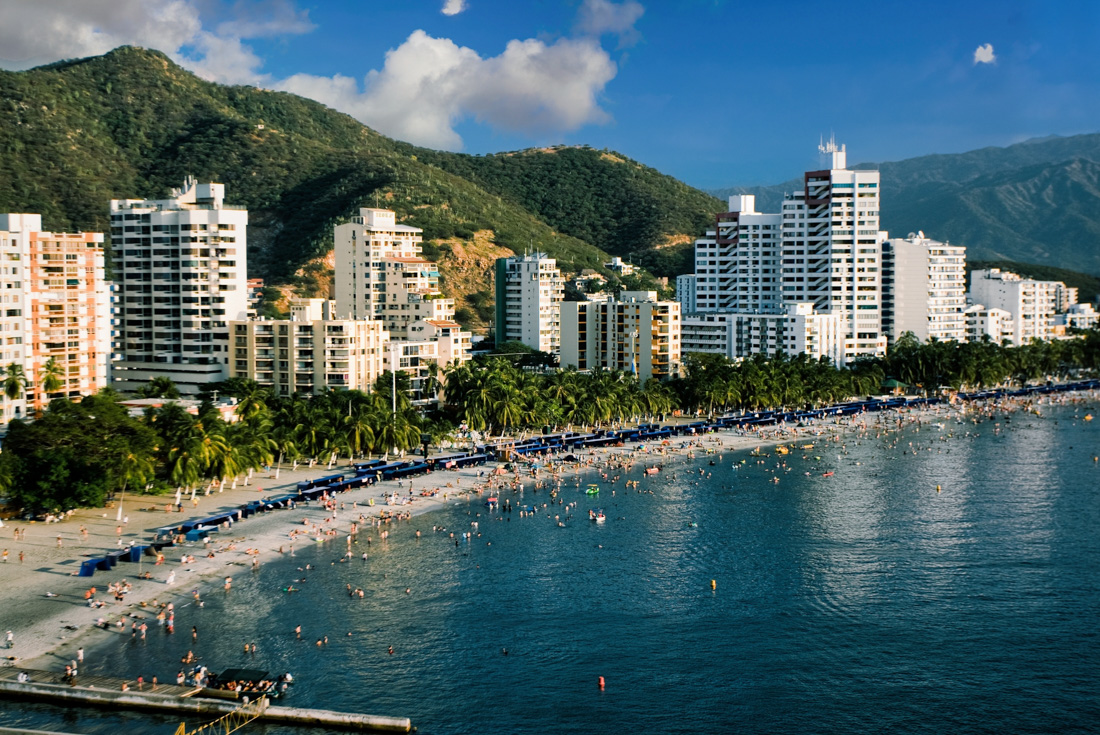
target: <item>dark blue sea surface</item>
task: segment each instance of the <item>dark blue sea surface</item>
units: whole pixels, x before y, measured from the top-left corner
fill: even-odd
[[[1100,728],[1100,486],[1100,422],[1082,420],[1097,403],[1048,408],[1041,417],[1021,412],[978,423],[926,425],[877,438],[875,432],[763,459],[729,451],[706,455],[647,480],[637,468],[592,498],[570,476],[559,497],[577,507],[553,506],[547,490],[512,496],[515,511],[491,515],[478,499],[398,525],[387,543],[373,542],[368,561],[339,562],[345,541],[299,548],[295,557],[265,563],[257,573],[235,566],[232,592],[207,592],[205,608],[180,606],[174,637],[155,627],[143,643],[118,635],[89,657],[88,672],[174,679],[181,655],[192,648],[213,671],[236,665],[293,672],[297,682],[282,704],[409,717],[421,733],[923,733],[1096,733]],[[170,732],[179,720],[0,701],[0,723],[87,733]],[[294,728],[252,725],[254,733],[315,732]],[[606,524],[591,523],[586,512],[597,505],[606,511]],[[474,521],[481,536],[454,544]],[[517,505],[538,503],[534,517],[521,518]],[[345,586],[365,588],[366,599],[349,598]],[[625,479],[639,479],[641,493],[624,488]],[[256,657],[242,653],[255,642]]]

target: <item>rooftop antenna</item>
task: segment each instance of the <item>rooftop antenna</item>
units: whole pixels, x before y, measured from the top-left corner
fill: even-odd
[[[819,144],[818,148],[820,153],[830,156],[833,169],[842,169],[846,167],[846,146],[842,144],[838,146],[835,140],[835,134],[831,133],[829,141],[825,142],[822,135],[819,140]]]

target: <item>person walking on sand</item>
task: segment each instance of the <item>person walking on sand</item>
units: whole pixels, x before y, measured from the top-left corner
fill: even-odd
[[[7,630],[5,638],[6,644],[6,648],[10,649],[14,647],[14,636],[12,630]]]
[[[169,574],[166,580],[166,584],[171,586],[174,582],[175,578],[175,572],[174,570],[169,573]]]

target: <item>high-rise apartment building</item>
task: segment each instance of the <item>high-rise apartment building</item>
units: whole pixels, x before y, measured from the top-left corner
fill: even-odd
[[[845,149],[831,141],[820,149],[830,158],[829,168],[805,173],[803,189],[787,194],[779,214],[758,213],[752,196],[730,197],[730,211],[718,215],[715,229],[696,242],[696,311],[788,315],[788,303],[811,304],[814,312],[838,316],[841,324],[841,364],[863,355],[883,355],[887,342],[882,330],[881,243],[886,234],[879,231],[879,172],[847,170]]]
[[[782,297],[784,301],[813,303],[815,310],[839,315],[843,321],[843,352],[845,362],[861,355],[877,355],[885,353],[886,341],[881,324],[881,243],[885,236],[879,229],[880,199],[878,171],[854,171],[846,168],[846,150],[831,141],[821,149],[831,160],[830,168],[805,173],[803,189],[787,195],[782,205],[783,239]]]
[[[884,241],[882,255],[883,330],[892,343],[907,332],[912,332],[921,343],[931,339],[961,342],[966,340],[967,322],[964,312],[966,308],[965,248],[927,239],[920,233],[906,238],[892,238]]]
[[[972,272],[968,298],[971,303],[1003,310],[1010,314],[1012,322],[1011,340],[1014,345],[1023,345],[1034,339],[1047,340],[1054,336],[1055,315],[1076,302],[1076,292],[1067,288],[1064,283],[1023,278],[1017,274],[994,268],[986,270],[976,270]]]
[[[497,259],[495,269],[496,345],[511,341],[518,341],[536,350],[549,353],[557,353],[559,346],[561,321],[560,312],[564,294],[564,282],[555,260],[542,253],[536,253]]]
[[[0,214],[0,369],[6,371],[9,366],[21,367],[28,384],[22,396],[14,400],[4,397],[3,421],[23,416],[43,408],[55,397],[75,398],[95,393],[107,384],[107,366],[111,350],[111,315],[109,286],[104,279],[103,233],[64,234],[44,231],[40,214]],[[56,391],[45,391],[48,371],[61,385]]]
[[[718,215],[715,231],[708,231],[707,236],[696,241],[695,251],[696,267],[696,312],[739,311],[754,313],[783,313],[783,295],[780,281],[782,269],[782,235],[780,215],[755,212],[755,197],[751,195],[729,196],[729,211]]]
[[[170,377],[184,393],[197,393],[203,384],[223,380],[228,374],[230,321],[247,318],[247,210],[225,203],[225,185],[214,183],[201,184],[190,177],[165,200],[128,199],[111,201],[111,231],[116,277],[120,290],[120,314],[122,338],[122,360],[114,365],[115,386],[121,391],[135,390],[156,376]]]
[[[691,274],[683,274],[676,277],[675,292],[676,300],[681,304],[681,313],[685,315],[697,312],[697,286],[698,276],[693,273]]]
[[[394,211],[361,207],[359,215],[334,228],[336,272],[336,314],[343,319],[380,321],[390,340],[384,359],[387,370],[393,362],[390,352],[397,352],[397,368],[410,374],[414,402],[434,401],[434,392],[425,388],[436,378],[431,374],[433,363],[443,368],[452,363],[460,364],[469,359],[471,335],[456,323],[454,301],[442,295],[437,265],[421,257],[422,232],[419,228],[398,224]]]
[[[573,366],[583,371],[600,368],[623,370],[635,374],[642,383],[651,378],[665,379],[679,373],[681,355],[680,338],[681,316],[679,303],[674,301],[658,301],[656,291],[622,292],[618,298],[602,302],[564,302],[562,306],[562,322],[560,363],[562,367]]]

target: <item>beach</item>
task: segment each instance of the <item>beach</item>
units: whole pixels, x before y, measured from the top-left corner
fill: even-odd
[[[6,522],[0,533],[0,548],[9,550],[8,560],[0,564],[0,584],[5,589],[0,615],[0,632],[13,631],[13,646],[4,652],[5,664],[55,670],[78,658],[78,650],[105,645],[122,634],[134,635],[131,614],[148,620],[169,602],[177,608],[224,584],[226,578],[240,577],[269,560],[320,541],[339,545],[358,525],[356,556],[371,544],[400,543],[413,534],[406,520],[379,521],[380,512],[411,518],[457,503],[483,503],[485,487],[496,465],[441,471],[403,481],[388,481],[340,494],[326,507],[319,501],[258,514],[212,536],[209,545],[198,541],[164,549],[164,563],[157,566],[152,556],[88,578],[73,576],[86,556],[99,556],[128,543],[148,544],[155,529],[228,510],[269,495],[289,492],[301,481],[348,471],[346,462],[307,467],[255,474],[249,485],[199,495],[197,508],[184,495],[184,513],[164,512],[172,496],[126,498],[123,513],[127,521],[120,531],[116,508],[80,509],[59,523]],[[992,407],[945,405],[814,422],[802,427],[767,428],[757,432],[727,431],[695,437],[676,437],[663,445],[629,446],[578,452],[581,462],[564,466],[563,473],[578,482],[600,481],[594,474],[603,466],[620,467],[628,464],[665,465],[667,469],[701,451],[734,452],[790,442],[840,442],[846,433],[890,426],[897,422],[932,422],[976,411],[999,412],[1024,408],[1029,401],[1015,400]],[[519,472],[494,476],[498,487],[537,481],[529,467],[521,466]],[[120,603],[107,592],[106,585],[124,581],[131,586]],[[175,625],[184,637],[192,625],[183,613]],[[86,597],[93,586],[103,607],[89,607]],[[14,541],[15,529],[24,531],[26,539]],[[660,483],[663,472],[642,481]],[[541,471],[541,482],[552,482],[549,472]],[[388,540],[389,530],[401,531]]]

